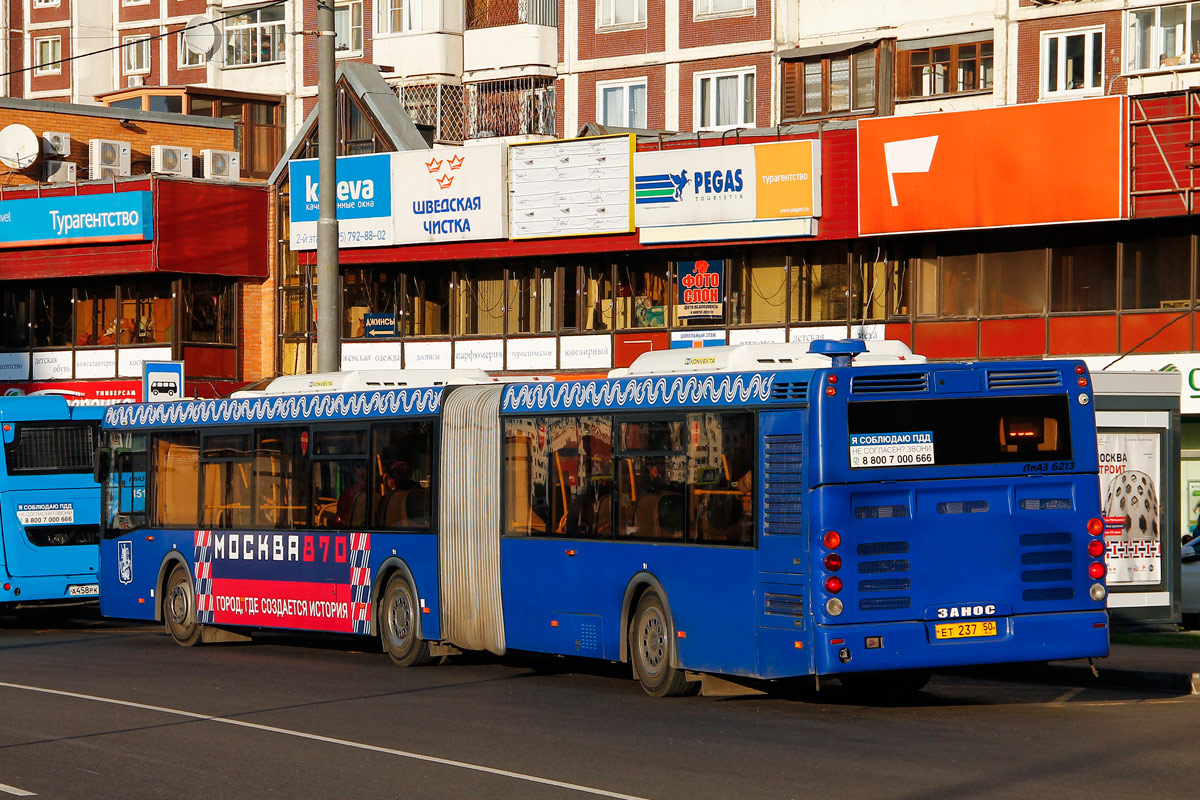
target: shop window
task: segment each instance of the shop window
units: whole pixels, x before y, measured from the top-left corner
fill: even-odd
[[[918,263],[919,314],[923,316],[952,317],[977,317],[979,312],[979,295],[978,255],[974,252],[959,254],[950,254],[941,256],[931,255],[921,258]]]
[[[1127,309],[1190,308],[1191,242],[1188,236],[1151,238],[1123,244],[1121,261],[1122,283],[1121,307]]]
[[[846,321],[848,309],[847,298],[849,282],[848,254],[845,246],[818,246],[800,250],[793,258],[790,317],[793,322]]]
[[[983,316],[1044,314],[1046,309],[1046,249],[1039,248],[1029,250],[990,252],[982,254],[982,278],[981,291]]]
[[[236,280],[203,276],[189,276],[183,280],[182,299],[182,314],[183,342],[188,343],[213,344],[235,344],[235,300]]]
[[[0,348],[7,350],[28,348],[30,344],[30,293],[28,289],[2,291],[3,305],[0,318]]]
[[[854,258],[854,266],[851,272],[851,319],[861,321],[886,319],[893,315],[898,303],[902,303],[905,288],[903,284],[905,272],[902,264],[889,261],[881,251],[874,250],[869,253],[857,254]]]
[[[306,335],[309,331],[308,295],[309,290],[305,288],[285,288],[281,290],[282,324],[282,331],[284,335]]]
[[[729,259],[729,302],[733,324],[782,324],[786,321],[788,277],[787,254],[783,248],[754,248],[748,258]]]
[[[1053,248],[1051,254],[1051,312],[1113,311],[1116,304],[1117,246],[1111,243],[1106,244],[1074,245]]]
[[[781,114],[783,121],[816,116],[846,114],[867,114],[890,111],[890,81],[879,78],[892,63],[894,42],[887,41],[856,49],[781,61]]]
[[[413,267],[404,275],[404,299],[403,332],[408,335],[420,336],[429,335],[447,335],[450,330],[450,320],[451,274],[443,265],[426,267]]]
[[[225,20],[225,66],[246,66],[283,61],[285,50],[285,9],[282,4],[248,11]]]
[[[1125,50],[1127,72],[1172,68],[1184,65],[1200,63],[1200,2],[1189,2],[1132,11],[1128,11],[1126,20],[1127,40]]]
[[[73,342],[73,290],[68,286],[56,283],[36,288],[33,292],[33,347],[70,347]]]
[[[1072,94],[1100,94],[1103,90],[1103,28],[1058,32],[1042,33],[1042,77],[1041,87],[1043,96],[1058,96]]]
[[[342,308],[342,337],[352,339],[388,337],[397,335],[398,331],[396,316],[399,274],[386,269],[361,268],[347,270],[344,274]]]
[[[898,67],[897,72],[898,96],[904,98],[918,98],[990,90],[993,82],[993,41],[978,41],[908,49],[901,47],[897,55]]]
[[[668,276],[667,263],[644,265],[623,264],[618,266],[617,295],[615,303],[617,329],[663,327],[667,324]]]
[[[170,344],[173,338],[174,304],[170,281],[166,279],[148,279],[120,285],[121,298],[118,343],[123,345],[136,344]]]
[[[553,314],[554,298],[553,282],[554,268],[550,266],[518,264],[509,269],[507,277],[507,295],[505,301],[508,317],[508,333],[526,333],[554,331],[554,318]]]
[[[500,335],[504,333],[505,301],[504,270],[498,267],[476,269],[471,276],[460,276],[454,291],[457,302],[457,333],[461,335]]]
[[[604,331],[612,329],[614,312],[613,271],[610,263],[595,265],[586,265],[582,266],[581,284],[578,292],[581,299],[582,328],[586,330]]]
[[[75,314],[75,330],[74,343],[79,346],[105,345],[110,346],[117,343],[120,336],[117,319],[117,305],[114,288],[110,286],[102,289],[88,288],[78,290]]]

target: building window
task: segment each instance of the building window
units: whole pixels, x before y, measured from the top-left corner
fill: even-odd
[[[50,37],[46,38],[39,38],[34,40],[34,51],[37,59],[34,71],[35,75],[52,75],[61,73],[61,37]]]
[[[602,125],[631,128],[647,128],[647,83],[645,79],[630,81],[602,83],[597,84],[597,118]]]
[[[362,0],[353,0],[353,2],[342,3],[336,6],[334,12],[335,42],[335,49],[339,55],[357,55],[363,53],[363,5]]]
[[[124,37],[122,41],[122,74],[141,74],[150,72],[151,50],[150,39],[143,37]]]
[[[981,282],[982,312],[984,316],[995,316],[1044,314],[1046,310],[1046,297],[1047,251],[1043,248],[1024,250],[988,252],[982,254],[982,278]]]
[[[783,61],[781,65],[781,113],[784,121],[805,117],[824,115],[874,113],[879,105],[877,90],[880,86],[878,64],[882,56],[876,46],[864,49],[819,55],[797,60]]]
[[[846,321],[848,313],[849,253],[845,245],[822,245],[802,249],[794,255],[790,278],[791,283],[790,318],[792,322]]]
[[[597,29],[644,26],[647,18],[647,0],[600,0],[597,4]]]
[[[235,344],[235,299],[236,281],[230,279],[202,276],[189,276],[184,278],[182,290],[182,339],[184,343],[217,344]]]
[[[993,83],[993,42],[987,41],[919,48],[899,51],[898,92],[901,97],[916,98],[949,94],[991,90]]]
[[[748,13],[754,13],[755,7],[753,0],[694,0],[694,18],[698,19],[710,16],[730,15]]]
[[[378,29],[379,33],[397,33],[417,31],[421,30],[421,0],[380,0],[379,4],[380,14]]]
[[[755,122],[755,73],[753,69],[716,73],[697,73],[696,80],[695,125],[697,129],[717,130],[741,126],[753,126]]]
[[[732,324],[782,324],[786,321],[788,278],[787,253],[783,248],[753,248],[748,257],[742,256],[729,259],[729,303]]]
[[[1191,308],[1190,293],[1191,265],[1191,241],[1189,236],[1167,236],[1130,241],[1123,244],[1121,264],[1122,281],[1121,294],[1121,307],[1126,310],[1174,309]]]
[[[637,328],[661,328],[667,325],[669,294],[669,276],[666,262],[653,261],[622,264],[617,267],[616,327],[620,329]]]
[[[1042,92],[1044,96],[1059,96],[1071,93],[1100,93],[1103,89],[1103,28],[1080,31],[1044,33],[1042,40],[1043,65],[1042,74]]]
[[[1200,63],[1200,1],[1127,12],[1126,68],[1127,72],[1168,68],[1191,64]]]
[[[282,4],[245,12],[227,20],[225,26],[226,66],[244,66],[278,62],[284,60],[285,22],[285,10]]]
[[[193,68],[203,66],[208,62],[206,56],[202,53],[191,50],[185,43],[183,34],[180,33],[178,39],[178,66],[181,68]]]
[[[1051,312],[1072,312],[1113,311],[1116,306],[1117,249],[1112,243],[1104,244],[1070,244],[1053,248],[1051,256]]]

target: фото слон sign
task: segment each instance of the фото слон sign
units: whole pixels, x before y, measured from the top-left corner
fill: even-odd
[[[989,109],[858,120],[858,158],[859,230],[861,235],[964,229],[1119,219],[1128,216],[1126,109],[1124,97],[1110,97],[1065,102],[1028,104]]]
[[[638,228],[717,223],[820,217],[820,143],[815,139],[765,144],[683,149],[637,153],[634,158],[635,217]]]
[[[44,245],[85,244],[116,242],[147,241],[153,239],[153,213],[152,194],[148,191],[74,195],[8,200],[0,201],[0,248],[28,247]]]
[[[722,318],[724,311],[724,259],[719,259],[677,262],[678,283],[678,315],[680,319],[710,318]]]
[[[395,243],[392,201],[392,153],[339,157],[336,161],[337,185],[336,189],[339,247],[385,246]],[[289,162],[290,247],[294,250],[316,250],[319,197],[318,159],[307,159]]]
[[[512,145],[509,149],[510,216],[510,236],[514,239],[621,233],[633,231],[631,195],[633,136],[625,135],[613,137],[591,137],[578,140]]]

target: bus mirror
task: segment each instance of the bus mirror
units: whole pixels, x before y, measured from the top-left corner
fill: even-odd
[[[106,447],[101,447],[97,449],[94,463],[94,479],[98,484],[102,484],[105,476],[109,470],[110,457],[111,451]]]

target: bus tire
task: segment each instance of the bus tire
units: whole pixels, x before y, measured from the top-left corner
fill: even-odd
[[[418,628],[419,618],[415,592],[406,577],[398,572],[390,577],[379,603],[377,622],[383,648],[394,662],[401,666],[422,666],[433,661],[428,641],[420,638]]]
[[[189,647],[198,645],[201,641],[201,625],[197,622],[194,584],[186,568],[177,564],[170,573],[162,599],[162,615],[167,631],[179,645]]]
[[[646,693],[656,697],[672,697],[693,694],[699,689],[699,682],[687,680],[685,672],[671,665],[671,645],[673,635],[664,604],[654,591],[646,591],[639,600],[628,631],[630,657],[633,665],[635,675]]]

